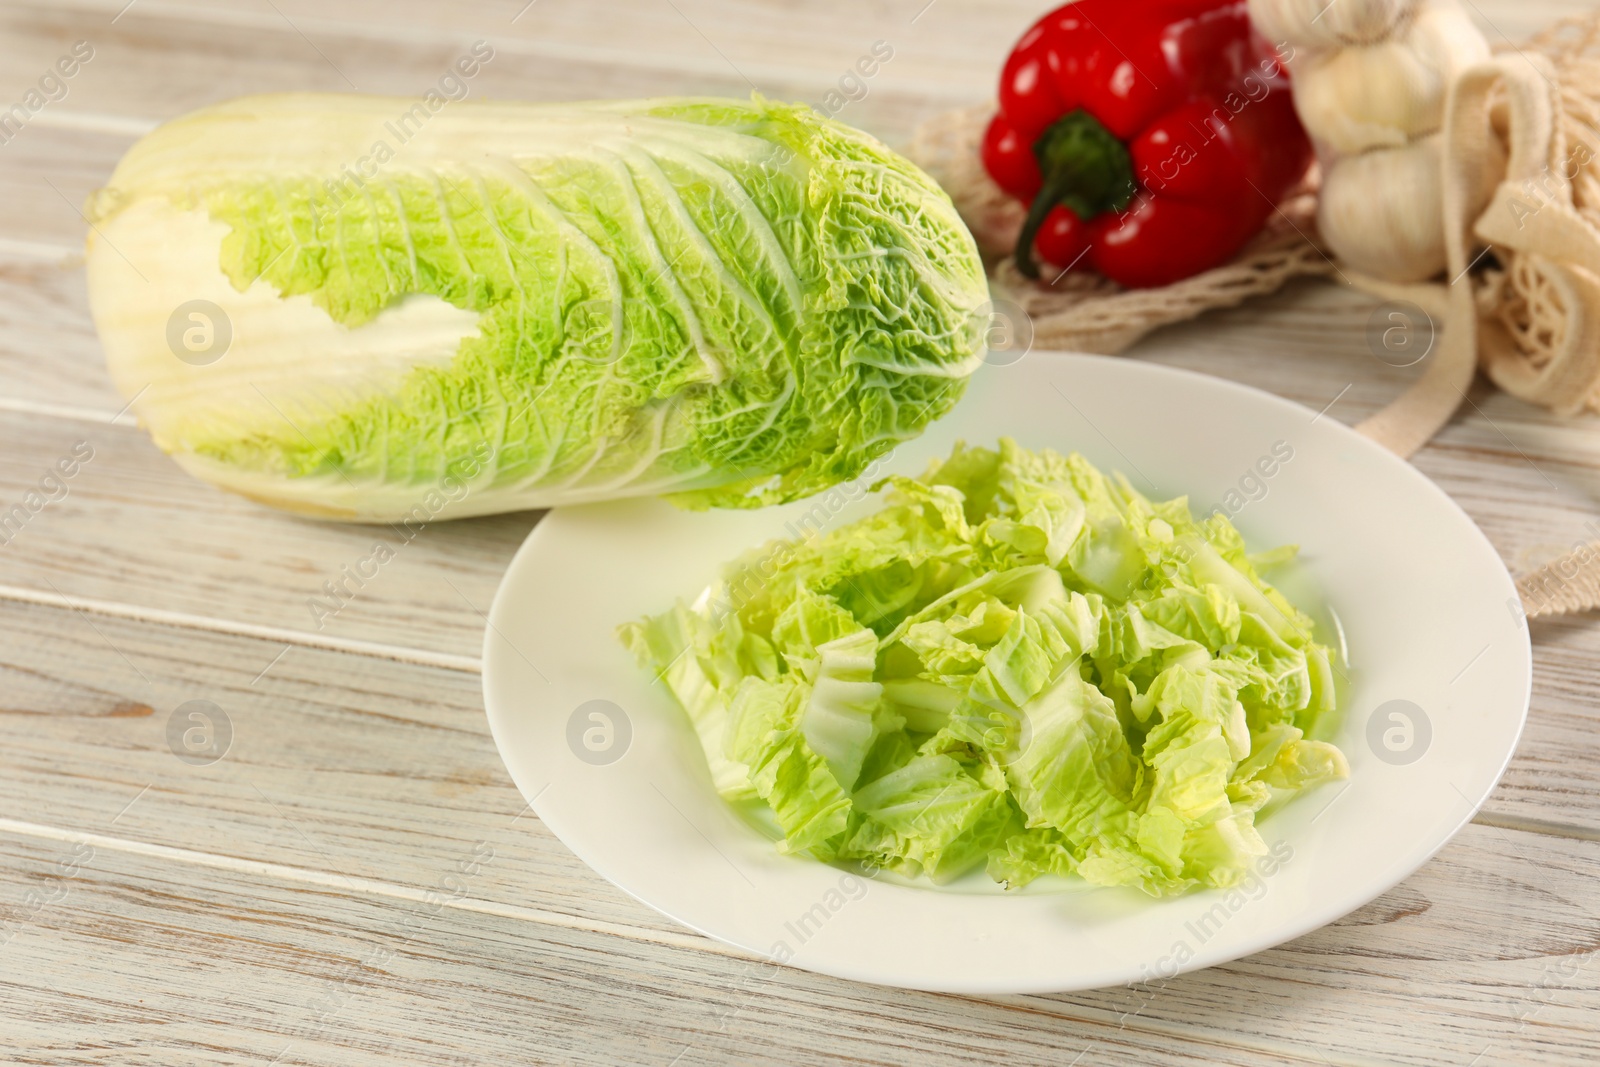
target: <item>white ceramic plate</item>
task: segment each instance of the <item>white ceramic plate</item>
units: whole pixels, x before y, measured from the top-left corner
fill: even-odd
[[[512,777],[544,823],[600,874],[648,905],[711,937],[804,968],[851,979],[967,994],[1059,991],[1162,978],[1246,955],[1306,933],[1370,901],[1417,869],[1469,820],[1502,775],[1524,723],[1530,684],[1530,650],[1513,583],[1490,545],[1460,508],[1415,469],[1328,416],[1237,384],[1124,359],[1035,352],[1012,366],[983,368],[954,412],[923,437],[899,448],[880,470],[913,473],[961,439],[991,446],[1003,434],[1028,446],[1081,451],[1103,469],[1119,469],[1148,494],[1228,507],[1253,549],[1298,542],[1303,562],[1283,588],[1327,626],[1322,639],[1347,644],[1345,719],[1333,738],[1350,758],[1351,778],[1301,798],[1260,823],[1274,856],[1243,889],[1154,901],[1131,890],[1075,888],[1063,881],[1002,895],[979,875],[942,889],[866,879],[815,861],[779,855],[765,836],[717,797],[686,716],[613,639],[615,625],[696,596],[725,562],[813,512],[832,528],[878,506],[857,490],[758,512],[687,513],[655,499],[559,509],[539,524],[516,556],[495,599],[485,646],[485,698],[493,734]]]

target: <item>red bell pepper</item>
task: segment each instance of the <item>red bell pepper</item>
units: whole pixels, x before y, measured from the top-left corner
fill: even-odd
[[[1251,29],[1244,0],[1077,0],[1046,15],[1021,38],[1005,65],[999,91],[999,109],[982,142],[982,162],[999,187],[1031,205],[1014,254],[1017,266],[1028,277],[1038,277],[1033,251],[1056,268],[1070,269],[1081,262],[1128,288],[1164,285],[1213,267],[1230,258],[1263,225],[1287,191],[1302,178],[1312,158],[1312,148],[1294,113],[1283,56]]]

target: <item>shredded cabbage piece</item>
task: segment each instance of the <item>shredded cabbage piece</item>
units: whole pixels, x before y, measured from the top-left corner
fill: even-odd
[[[670,688],[695,724],[719,790],[730,800],[765,803],[784,832],[781,850],[945,883],[980,867],[1010,888],[1053,874],[1162,895],[1239,884],[1266,847],[1255,820],[1297,794],[1349,774],[1343,753],[1314,735],[1336,712],[1331,650],[1314,640],[1314,622],[1262,579],[1227,516],[1194,517],[1185,499],[1151,502],[1118,474],[1105,476],[1081,456],[1032,451],[1003,438],[997,450],[961,446],[918,478],[888,477],[882,511],[799,542],[774,542],[737,560],[696,604],[620,627],[621,640]]]

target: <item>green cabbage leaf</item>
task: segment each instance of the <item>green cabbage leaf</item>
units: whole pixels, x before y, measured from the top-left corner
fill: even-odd
[[[1268,849],[1256,821],[1286,801],[1349,773],[1343,753],[1323,739],[1336,717],[1333,654],[1315,639],[1314,622],[1261,578],[1237,531],[1221,513],[1196,519],[1183,499],[1151,502],[1120,476],[1105,476],[1080,456],[1031,451],[1003,439],[997,450],[958,448],[918,478],[885,478],[882,509],[850,525],[764,546],[738,561],[692,606],[621,626],[621,637],[682,705],[700,736],[716,788],[731,801],[766,804],[784,833],[781,849],[945,883],[977,869],[1014,888],[1050,874],[1162,895],[1239,884]]]
[[[136,144],[92,203],[88,266],[91,301],[113,377],[159,445],[195,474],[268,503],[335,518],[413,521],[663,492],[690,506],[755,506],[799,498],[846,480],[947,412],[981,359],[987,286],[976,246],[947,196],[920,170],[872,138],[803,107],[763,101],[672,99],[568,105],[460,101],[432,115],[412,100],[294,94],[239,99],[168,122]]]

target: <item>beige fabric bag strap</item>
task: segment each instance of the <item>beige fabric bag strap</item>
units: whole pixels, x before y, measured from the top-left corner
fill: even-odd
[[[1357,430],[1405,458],[1413,454],[1447,423],[1465,398],[1478,364],[1478,314],[1469,271],[1479,240],[1469,206],[1491,201],[1490,209],[1477,219],[1478,223],[1506,209],[1495,201],[1520,189],[1520,180],[1545,169],[1554,125],[1553,90],[1547,86],[1548,60],[1511,55],[1498,57],[1465,72],[1454,87],[1445,114],[1442,191],[1449,283],[1432,287],[1438,294],[1421,306],[1443,307],[1444,317],[1435,358],[1423,376],[1397,400],[1357,426]],[[1495,190],[1480,187],[1482,170],[1469,161],[1481,160],[1494,150],[1491,104],[1500,89],[1505,92],[1507,133],[1511,141],[1506,177]]]
[[[1433,315],[1442,311],[1443,323],[1433,364],[1398,400],[1357,426],[1357,430],[1402,456],[1410,456],[1444,426],[1465,398],[1480,362],[1490,378],[1509,393],[1569,415],[1583,410],[1600,374],[1600,303],[1600,234],[1573,208],[1565,145],[1560,126],[1561,100],[1550,62],[1540,55],[1505,54],[1465,72],[1453,89],[1446,112],[1442,194],[1450,281],[1442,286],[1406,287],[1404,294]],[[1554,304],[1566,313],[1565,342],[1542,365],[1526,359],[1505,327],[1491,317],[1480,321],[1470,270],[1482,245],[1496,247],[1503,259],[1538,273]],[[1531,617],[1600,608],[1600,544],[1583,545],[1517,581],[1525,613]],[[1496,137],[1504,138],[1508,152],[1504,178],[1486,188],[1478,162],[1494,149]],[[1356,283],[1389,298],[1402,293],[1363,280]],[[1471,205],[1488,205],[1473,219]]]

